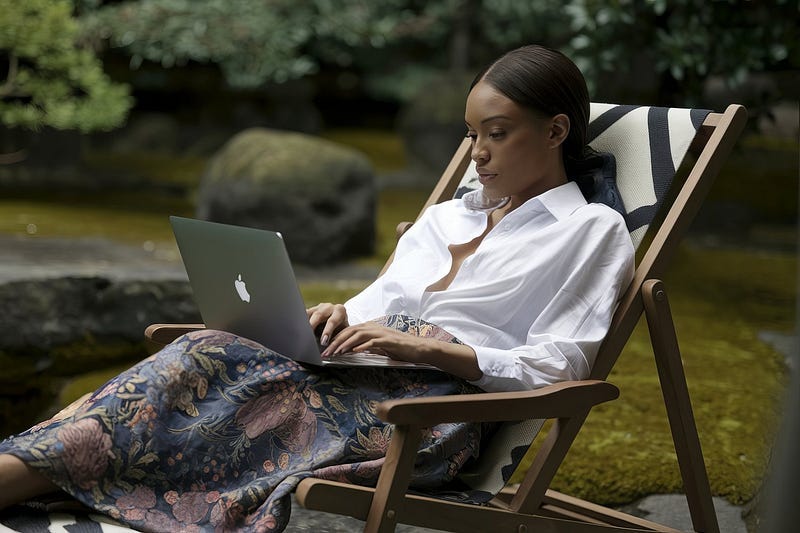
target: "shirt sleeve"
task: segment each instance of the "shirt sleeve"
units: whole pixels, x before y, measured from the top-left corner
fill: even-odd
[[[492,392],[534,389],[561,381],[587,379],[598,350],[607,333],[620,296],[628,286],[633,276],[633,247],[624,225],[605,233],[605,237],[596,243],[586,242],[587,247],[596,247],[593,253],[584,254],[584,259],[573,263],[567,280],[529,328],[525,345],[507,349],[473,345],[483,377],[472,383],[486,391]]]

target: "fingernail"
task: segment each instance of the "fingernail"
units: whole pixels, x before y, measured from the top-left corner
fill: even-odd
[[[327,346],[329,341],[329,337],[327,334],[323,334],[321,338],[320,343],[323,346]]]

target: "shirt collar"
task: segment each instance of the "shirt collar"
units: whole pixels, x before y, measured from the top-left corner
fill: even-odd
[[[566,183],[551,189],[527,201],[522,207],[534,203],[540,204],[550,212],[557,220],[561,220],[569,216],[577,209],[587,204],[587,203],[577,184],[571,180]]]
[[[515,210],[520,212],[535,211],[539,210],[540,205],[548,211],[558,220],[568,217],[578,208],[587,204],[585,198],[576,183],[572,181],[568,182],[557,187],[548,190],[528,200],[521,206]],[[492,201],[483,195],[482,188],[469,192],[462,197],[463,205],[469,213],[487,212],[507,204],[508,198]]]

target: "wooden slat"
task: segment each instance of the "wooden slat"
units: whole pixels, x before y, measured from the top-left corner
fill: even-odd
[[[364,531],[370,533],[389,533],[394,531],[402,508],[402,503],[411,478],[419,444],[421,440],[421,427],[417,425],[395,427],[369,510]]]
[[[383,420],[395,424],[415,424],[427,426],[448,422],[469,422],[510,421],[543,418],[562,418],[584,413],[592,406],[617,398],[620,390],[609,382],[594,380],[563,382],[529,391],[498,393],[485,393],[432,397],[424,397],[392,400],[379,403],[376,414]]]
[[[593,523],[584,523],[574,520],[516,513],[501,509],[453,502],[424,496],[407,494],[403,502],[399,521],[404,524],[441,530],[467,533],[484,532],[518,532],[523,531],[557,533],[607,533],[611,532],[650,533],[657,531],[676,533],[673,529],[659,529],[658,524],[652,524],[654,528],[637,526],[625,527]],[[297,502],[307,509],[344,515],[363,520],[375,489],[331,481],[308,478],[299,483],[296,495]]]
[[[154,353],[184,334],[194,331],[200,330],[205,328],[205,324],[152,324],[146,328],[144,335],[146,344],[150,353]]]
[[[710,487],[690,400],[676,335],[664,284],[659,280],[648,280],[643,287],[644,306],[666,409],[692,520],[696,532],[719,533],[719,528],[712,500]]]

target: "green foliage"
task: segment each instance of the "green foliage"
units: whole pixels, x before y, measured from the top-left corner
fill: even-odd
[[[634,0],[620,0],[613,2],[598,0],[571,0],[563,7],[571,20],[572,37],[564,49],[573,58],[590,81],[597,82],[605,75],[636,74],[655,77],[663,91],[677,92],[677,95],[661,94],[665,104],[685,95],[688,104],[696,103],[702,94],[702,83],[710,75],[720,75],[731,88],[741,85],[750,73],[779,67],[800,68],[797,22],[798,8],[796,1],[756,2],[685,0],[650,0],[645,2]]]
[[[312,74],[323,66],[354,70],[378,97],[406,100],[438,70],[474,70],[508,49],[528,43],[542,43],[562,49],[577,61],[591,85],[602,89],[604,80],[623,74],[651,80],[664,104],[692,104],[702,96],[703,81],[710,75],[721,75],[732,87],[742,83],[751,71],[798,67],[797,2],[780,0],[774,3],[690,0],[615,0],[541,0],[533,3],[510,0],[384,0],[378,3],[359,0],[129,0],[118,2],[79,0],[85,37],[97,44],[108,42],[130,54],[134,69],[146,59],[168,68],[194,62],[218,65],[231,87],[254,88],[268,82],[280,82]]]
[[[0,0],[0,69],[4,64],[7,71],[5,80],[0,85],[0,123],[32,129],[46,126],[58,129],[77,129],[83,132],[112,129],[123,122],[132,103],[126,86],[114,83],[103,73],[102,65],[91,50],[77,46],[78,26],[72,15],[72,4],[70,0]]]
[[[267,0],[256,2],[249,0],[131,0],[97,7],[98,2],[85,2],[82,20],[85,38],[98,42],[107,39],[113,47],[120,47],[131,55],[131,64],[135,69],[145,60],[156,62],[167,68],[194,62],[218,64],[230,86],[238,88],[252,88],[269,81],[282,82],[315,72],[319,61],[305,49],[312,42],[320,45],[316,51],[327,60],[346,63],[352,60],[346,52],[347,47],[361,46],[380,47],[403,16],[388,16],[399,1],[381,2],[379,7],[365,2],[318,0],[299,2],[292,0]]]

